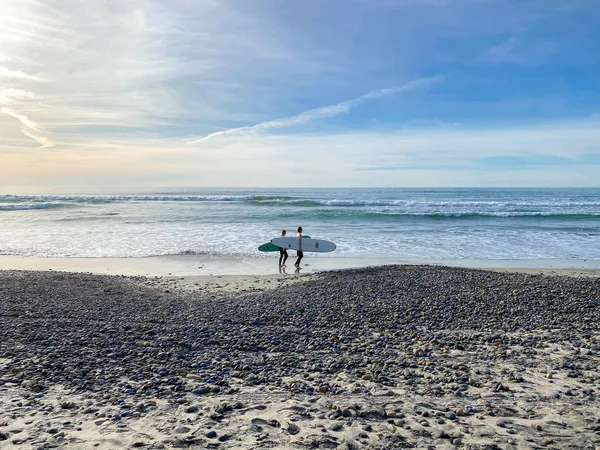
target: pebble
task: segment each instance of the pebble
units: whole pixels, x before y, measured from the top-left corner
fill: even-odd
[[[435,430],[434,432],[433,430],[432,436],[437,439],[447,438],[447,434],[445,431],[441,430]]]
[[[354,411],[350,409],[343,409],[342,412],[342,416],[345,417],[351,417],[355,415],[355,411]]]
[[[28,395],[10,401],[11,408],[32,408],[38,402],[40,414],[53,414],[54,408],[44,403],[55,386],[90,397],[94,402],[67,399],[59,403],[63,415],[95,414],[99,423],[129,425],[137,413],[143,417],[153,401],[184,406],[178,411],[199,415],[171,425],[180,434],[187,434],[197,419],[220,423],[239,413],[235,401],[235,389],[251,387],[262,393],[273,391],[321,401],[349,398],[349,394],[380,400],[384,408],[349,404],[339,409],[337,417],[311,407],[293,417],[301,424],[305,414],[325,420],[356,420],[367,440],[393,425],[409,436],[418,428],[426,438],[428,431],[414,426],[414,419],[430,429],[468,415],[483,421],[494,414],[503,420],[493,421],[507,433],[516,432],[510,425],[511,415],[500,407],[519,395],[530,374],[553,374],[555,390],[547,400],[555,403],[554,393],[568,406],[597,400],[600,378],[592,376],[598,368],[591,356],[598,354],[597,325],[600,321],[600,308],[590,308],[590,299],[600,298],[600,285],[595,279],[541,276],[433,266],[388,266],[316,274],[313,281],[294,284],[293,289],[228,294],[182,293],[166,284],[159,291],[123,277],[43,272],[0,272],[0,296],[3,300],[0,327],[2,350],[12,363],[0,365],[0,386],[15,386]],[[416,416],[406,408],[407,422],[401,421],[394,397],[404,391],[422,401]],[[207,413],[190,404],[193,395],[225,398],[217,409]],[[266,441],[276,426],[265,423],[251,426],[263,427]],[[553,346],[560,346],[564,354],[547,357]],[[440,404],[453,409],[432,417],[428,411],[440,411]],[[539,445],[551,445],[551,439],[537,435]],[[283,430],[292,435],[299,425],[290,423]],[[460,420],[463,433],[474,433],[467,427],[469,420]],[[537,421],[540,413],[531,411],[526,416]],[[336,382],[343,375],[352,387]],[[46,397],[35,397],[38,386]],[[485,399],[493,395],[495,400],[484,406]]]
[[[197,388],[192,390],[192,393],[198,395],[203,395],[207,394],[211,392],[211,389],[207,387],[200,387],[202,388]]]

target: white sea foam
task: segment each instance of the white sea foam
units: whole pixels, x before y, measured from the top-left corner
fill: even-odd
[[[280,190],[243,191],[205,190],[178,192],[66,195],[0,195],[0,255],[90,257],[138,257],[185,254],[201,255],[268,256],[256,250],[259,245],[279,235],[283,227],[293,236],[297,226],[302,225],[306,234],[336,242],[338,249],[332,254],[309,255],[318,258],[331,256],[420,258],[429,259],[600,259],[600,190],[356,190]]]

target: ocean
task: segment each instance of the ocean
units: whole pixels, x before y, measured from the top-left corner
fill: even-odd
[[[330,254],[317,254],[310,257],[399,258],[426,262],[433,260],[525,260],[548,259],[573,260],[600,260],[600,189],[260,189],[211,189],[185,188],[112,193],[11,194],[7,192],[0,195],[0,255],[52,257],[143,257],[165,255],[268,256],[256,250],[258,246],[278,236],[283,228],[293,236],[297,227],[302,226],[306,235],[335,242],[338,250]]]

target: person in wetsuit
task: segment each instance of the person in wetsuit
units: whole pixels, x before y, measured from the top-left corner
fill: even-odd
[[[288,257],[287,249],[285,248],[281,248],[280,246],[279,251],[280,255],[279,260],[279,267],[286,267],[285,263]],[[285,237],[286,233],[286,230],[282,230],[281,235],[281,237]]]
[[[298,239],[298,244],[297,259],[294,265],[298,268],[300,268],[300,264],[302,257],[303,259],[302,240],[302,227],[298,227],[296,236]]]

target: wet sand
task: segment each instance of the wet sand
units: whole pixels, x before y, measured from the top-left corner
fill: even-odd
[[[60,258],[0,256],[0,269],[9,270],[46,270],[134,276],[162,276],[201,277],[218,276],[295,275],[293,251],[287,263],[286,273],[280,274],[277,262],[278,257],[277,253],[255,256],[232,257],[205,255],[183,255],[140,258]],[[398,264],[419,265],[436,265],[456,267],[515,271],[530,273],[547,273],[597,276],[600,272],[600,261],[580,260],[422,260],[406,258],[369,258],[326,256],[307,253],[303,261],[300,274],[318,273],[325,271]]]

